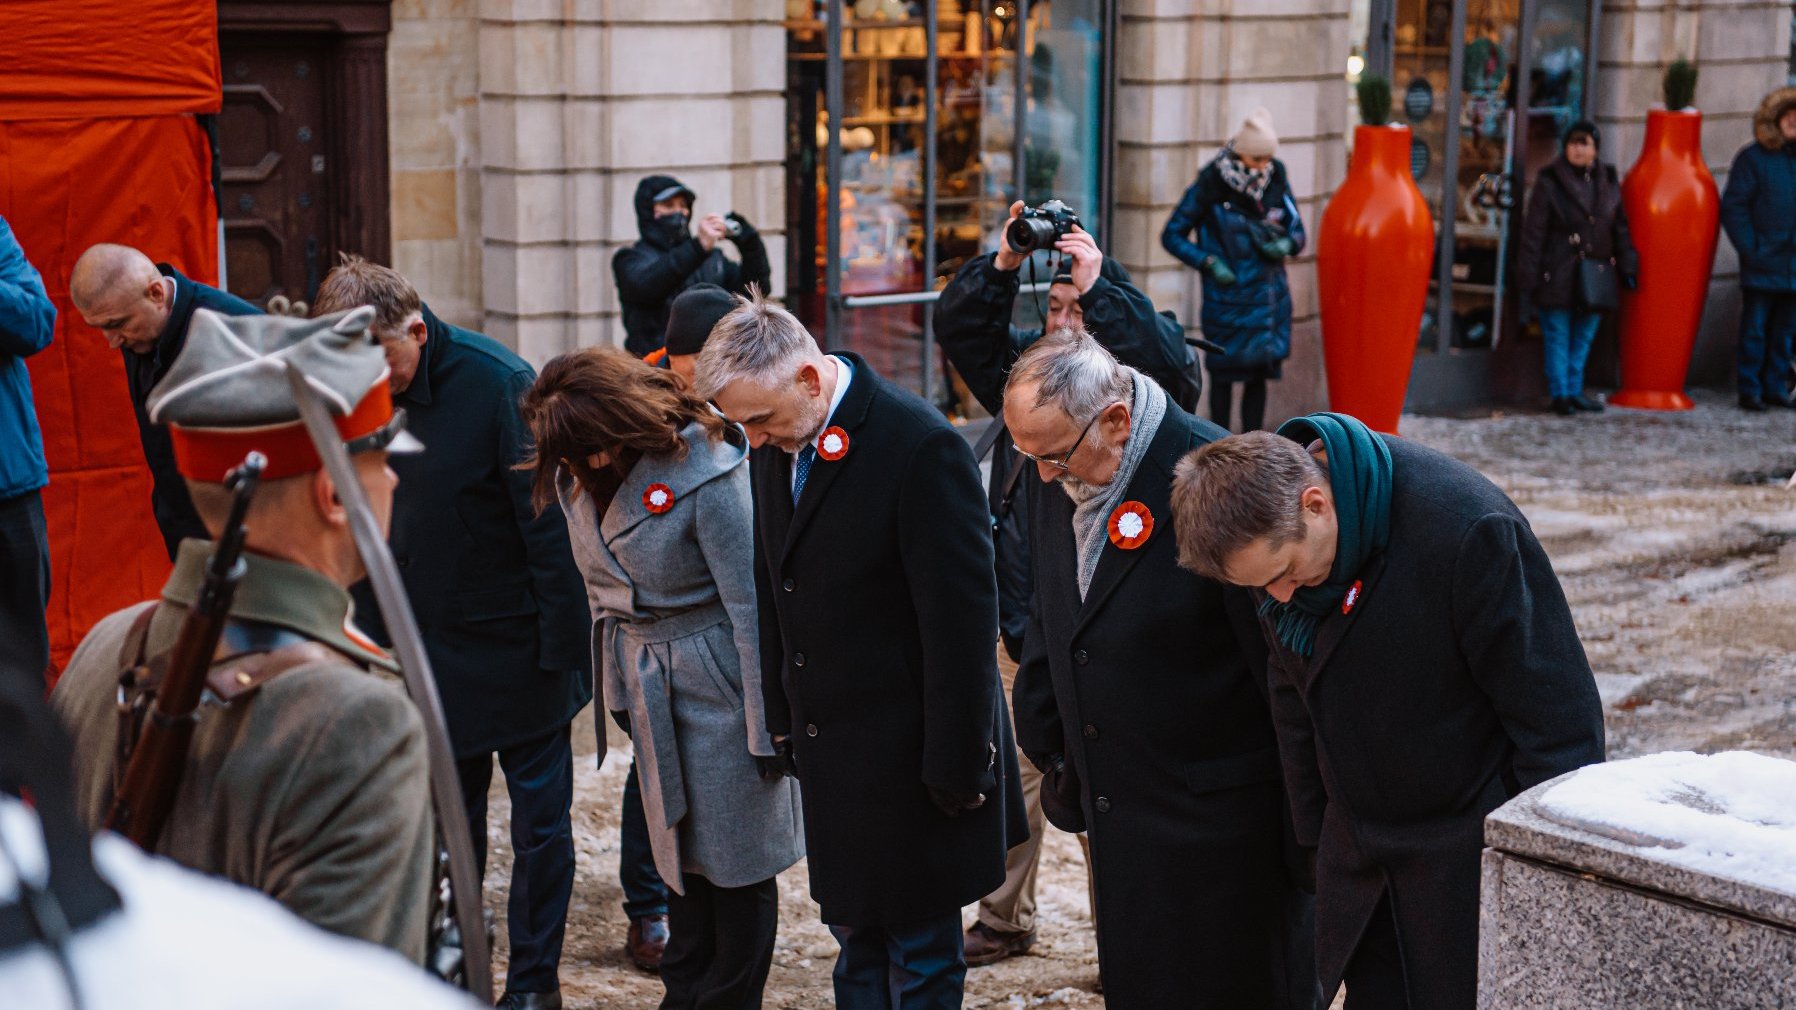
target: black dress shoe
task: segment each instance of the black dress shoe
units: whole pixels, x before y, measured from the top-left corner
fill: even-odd
[[[1768,408],[1766,403],[1757,397],[1748,395],[1741,395],[1738,401],[1739,407],[1744,410],[1750,412],[1765,412]]]
[[[1577,413],[1578,409],[1571,397],[1554,397],[1551,402],[1551,411],[1560,416],[1570,416]]]
[[[1601,401],[1580,394],[1571,398],[1573,406],[1579,411],[1597,413],[1604,412],[1605,404]]]
[[[495,1006],[501,1010],[561,1010],[563,1004],[559,990],[543,992],[520,992],[507,989]]]
[[[1763,401],[1768,407],[1791,408],[1796,408],[1796,404],[1789,396],[1782,394],[1771,394],[1762,397]]]
[[[658,973],[669,937],[668,917],[665,913],[645,916],[631,920],[626,940],[626,952],[634,964],[643,971]]]

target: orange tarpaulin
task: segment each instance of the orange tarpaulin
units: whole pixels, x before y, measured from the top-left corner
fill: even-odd
[[[0,210],[44,280],[58,313],[53,344],[27,361],[52,478],[43,495],[50,536],[53,589],[49,613],[54,661],[59,668],[94,621],[117,609],[155,594],[169,566],[149,508],[149,483],[119,353],[82,321],[68,299],[69,272],[80,253],[98,241],[131,245],[207,283],[217,278],[217,219],[210,179],[212,153],[196,112],[217,112],[220,92],[214,4],[190,0],[83,0],[5,0],[6,58],[0,60]]]

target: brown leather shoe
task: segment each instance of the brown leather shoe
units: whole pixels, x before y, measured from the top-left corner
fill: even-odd
[[[963,941],[965,962],[970,966],[982,966],[992,964],[1014,955],[1025,953],[1031,948],[1037,937],[1035,930],[1019,933],[1000,932],[988,926],[983,922],[976,922],[966,933]]]
[[[658,972],[668,940],[669,935],[667,914],[655,914],[631,920],[626,939],[626,951],[633,963],[643,971],[654,973]]]

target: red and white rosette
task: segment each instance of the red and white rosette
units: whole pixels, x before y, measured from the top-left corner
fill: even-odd
[[[1109,540],[1118,548],[1124,550],[1133,550],[1145,544],[1153,532],[1155,520],[1149,508],[1139,501],[1126,501],[1112,512],[1107,524]]]
[[[646,510],[652,514],[660,515],[668,511],[673,507],[675,499],[673,491],[667,484],[658,482],[650,485],[643,492],[642,501]]]
[[[849,452],[850,440],[847,432],[839,426],[831,426],[826,428],[820,435],[816,443],[818,457],[828,461],[839,461]]]
[[[1350,614],[1360,599],[1363,589],[1363,580],[1356,580],[1351,586],[1342,601],[1341,612],[1344,615]]]

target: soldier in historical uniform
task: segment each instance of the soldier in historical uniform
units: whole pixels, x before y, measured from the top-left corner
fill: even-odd
[[[422,448],[403,431],[404,414],[393,410],[382,349],[367,333],[372,309],[313,320],[196,313],[185,349],[148,400],[151,420],[169,426],[176,462],[208,531],[216,538],[230,513],[231,493],[221,481],[252,449],[268,460],[245,523],[245,574],[238,586],[172,808],[154,850],[176,861],[266,893],[303,918],[331,932],[379,943],[421,963],[425,954],[435,851],[423,723],[399,682],[393,661],[355,629],[348,587],[365,575],[347,512],[300,422],[281,359],[298,362],[330,408],[382,530],[388,522],[396,479],[387,454]],[[213,544],[189,538],[159,599],[133,606],[107,617],[83,640],[51,699],[76,740],[76,803],[91,828],[105,821],[121,766],[119,672],[166,656],[200,587]]]

